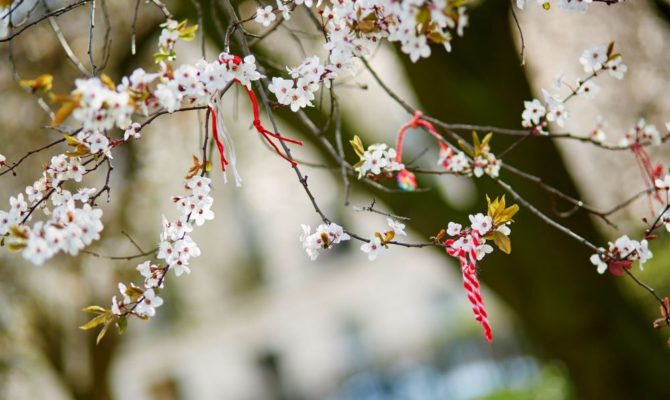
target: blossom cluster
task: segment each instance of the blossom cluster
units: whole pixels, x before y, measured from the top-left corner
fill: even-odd
[[[534,99],[524,102],[524,109],[521,115],[523,127],[530,128],[535,134],[547,134],[548,122],[554,123],[560,127],[564,127],[570,115],[565,107],[566,103],[575,96],[580,96],[591,99],[600,89],[593,81],[600,71],[607,70],[610,76],[616,79],[623,79],[628,67],[623,63],[621,54],[614,53],[613,42],[608,46],[597,45],[583,51],[579,60],[585,72],[590,74],[586,77],[577,79],[574,87],[565,80],[562,73],[556,77],[553,87],[555,91],[553,93],[545,89],[541,89],[544,100]],[[569,88],[569,94],[562,99],[559,91],[565,87]],[[600,142],[604,141],[604,132],[599,130],[595,141]]]
[[[486,237],[495,231],[505,236],[509,236],[512,230],[508,227],[510,222],[493,227],[493,220],[490,216],[479,213],[469,216],[471,226],[464,229],[462,225],[454,222],[449,222],[446,232],[449,236],[456,237],[449,243],[449,247],[458,251],[462,251],[467,252],[474,251],[477,261],[482,260],[485,255],[493,252],[493,247],[486,243]]]
[[[154,54],[157,61],[174,61],[176,58],[176,54],[174,48],[178,40],[190,41],[194,39],[198,26],[196,25],[189,26],[185,20],[180,22],[170,19],[169,19],[161,25],[162,29],[159,38],[158,53]]]
[[[631,239],[625,234],[614,241],[608,243],[608,248],[599,248],[597,253],[593,254],[590,259],[591,263],[597,267],[597,272],[602,274],[609,270],[613,275],[621,275],[626,270],[631,268],[633,262],[638,261],[641,269],[647,261],[653,257],[653,253],[648,249],[648,241],[645,239],[639,241]],[[654,186],[657,191],[665,191],[666,197],[666,201],[665,208],[659,216],[658,221],[664,225],[666,229],[670,232],[670,213],[668,209],[667,199],[670,192],[670,175],[665,175],[665,177],[655,179]]]
[[[310,105],[320,85],[345,74],[355,72],[357,57],[370,55],[381,39],[386,39],[391,42],[399,42],[401,49],[414,62],[431,55],[430,43],[442,44],[447,51],[451,50],[452,31],[461,37],[468,22],[468,17],[462,1],[454,0],[414,0],[410,1],[376,0],[364,1],[340,0],[318,10],[327,38],[324,46],[328,53],[327,61],[322,64],[318,57],[309,57],[296,69],[288,69],[292,79],[274,78],[270,89],[275,95],[280,104],[289,105],[294,112]],[[262,6],[257,9],[255,21],[267,27],[276,17],[271,6]],[[281,11],[284,19],[290,18],[290,12],[282,0],[277,0],[277,10]],[[295,4],[309,7],[322,5],[320,1],[315,3],[311,0],[298,0]]]
[[[466,175],[470,174],[472,170],[470,161],[467,157],[464,152],[456,150],[453,147],[440,143],[439,157],[436,164],[440,166],[446,170],[455,174],[462,174]]]
[[[97,191],[92,188],[81,188],[74,194],[62,188],[63,183],[70,180],[81,182],[86,170],[79,157],[70,157],[63,154],[53,157],[40,178],[25,189],[25,197],[23,192],[9,198],[10,206],[9,211],[0,211],[0,235],[8,236],[8,244],[11,249],[20,250],[24,258],[39,266],[45,261],[61,251],[74,256],[86,246],[99,239],[103,226],[101,222],[102,210],[92,207],[92,197]],[[27,224],[37,209],[41,209],[48,219],[44,221],[38,221],[31,225]]]
[[[327,224],[320,224],[313,233],[310,226],[305,224],[301,225],[303,231],[299,239],[304,249],[311,260],[317,260],[321,250],[333,248],[333,245],[352,239],[350,235],[346,233],[340,225],[331,222]],[[387,248],[389,243],[396,237],[400,235],[406,236],[405,225],[391,218],[387,218],[387,223],[389,228],[381,232],[376,232],[364,243],[360,246],[360,250],[367,254],[369,260],[372,261]]]
[[[189,105],[203,105],[212,102],[214,95],[235,80],[248,88],[251,82],[259,79],[263,76],[256,70],[255,58],[251,55],[243,59],[224,52],[213,62],[201,60],[192,65],[184,64],[175,69],[169,64],[161,61],[159,73],[150,73],[139,67],[128,76],[122,78],[121,84],[115,86],[108,77],[79,79],[75,83],[76,87],[69,97],[59,100],[65,103],[58,124],[67,117],[68,110],[76,120],[81,122],[83,129],[78,138],[95,154],[109,142],[100,137],[115,126],[125,131],[124,140],[137,136],[138,127],[131,118],[134,112],[145,116],[162,109],[173,113],[185,103]]]
[[[475,155],[473,162],[473,173],[475,177],[480,177],[486,174],[494,178],[498,177],[500,170],[501,166],[501,162],[496,157],[490,150],[490,146],[488,144],[481,146],[481,151]]]
[[[593,0],[557,0],[555,2],[559,8],[568,11],[579,11],[583,12],[587,10],[590,4],[594,2]],[[523,9],[526,3],[536,3],[542,5],[543,8],[547,10],[551,8],[552,1],[548,0],[516,0],[516,5],[519,9]],[[623,0],[611,0],[607,3],[615,3],[625,1]]]
[[[200,227],[204,222],[215,218],[211,207],[213,200],[210,195],[211,187],[211,179],[200,176],[193,176],[185,181],[186,196],[174,196],[172,201],[176,204],[179,215],[175,220],[169,220],[163,215],[162,229],[158,251],[156,258],[164,261],[164,265],[158,264],[148,260],[138,265],[137,269],[144,279],[144,289],[134,285],[127,286],[119,282],[120,298],[113,297],[111,310],[113,315],[120,316],[131,314],[144,318],[154,317],[155,309],[164,302],[157,294],[162,287],[166,275],[169,270],[174,270],[176,276],[191,272],[189,265],[191,258],[201,256],[201,250],[189,234],[193,231],[193,224]]]
[[[304,224],[301,225],[303,232],[299,238],[305,251],[312,261],[317,260],[320,250],[329,249],[335,244],[350,240],[350,235],[344,232],[342,227],[335,223],[331,223],[327,224],[320,224],[312,234],[311,230],[311,226]]]
[[[636,124],[623,135],[625,136],[619,140],[619,145],[623,147],[628,147],[632,145],[640,145],[645,144],[660,145],[665,137],[668,133],[662,136],[658,129],[655,125],[648,123],[644,118],[640,118]],[[670,133],[670,122],[666,126],[666,131]]]
[[[368,175],[369,174],[376,176],[383,174],[391,174],[396,171],[400,171],[404,169],[404,165],[398,162],[396,158],[397,156],[396,150],[383,143],[371,144],[360,156],[361,160],[354,167],[358,174],[359,179]]]
[[[112,82],[95,77],[87,79],[78,79],[74,82],[76,87],[72,93],[74,99],[79,100],[77,108],[72,113],[73,117],[82,124],[84,131],[94,131],[98,132],[112,129],[115,125],[124,130],[132,123],[131,119],[134,109],[129,92],[121,90],[117,91]]]
[[[325,69],[317,56],[307,58],[302,64],[294,68],[287,68],[292,79],[286,79],[278,77],[273,77],[272,82],[267,88],[276,95],[277,101],[281,104],[290,106],[293,112],[308,106],[313,106],[312,100],[314,100],[316,91],[320,88],[320,82],[327,78],[334,78],[333,74]],[[329,81],[325,81],[327,85]]]
[[[446,144],[440,143],[440,149],[438,161],[438,165],[440,165],[448,171],[457,174],[468,175],[472,174],[477,178],[481,177],[485,174],[496,179],[499,175],[502,162],[491,151],[490,142],[494,134],[489,133],[480,141],[476,132],[473,132],[473,145],[471,149],[461,143],[461,147],[464,152],[458,151]]]
[[[378,255],[385,251],[388,247],[388,244],[396,237],[400,235],[406,236],[405,225],[397,221],[387,217],[387,223],[390,229],[388,229],[382,232],[375,232],[373,236],[365,243],[360,246],[361,251],[367,254],[369,260],[374,261]]]
[[[625,269],[629,269],[634,261],[638,261],[641,269],[643,268],[645,262],[652,258],[653,254],[648,248],[648,244],[647,240],[643,240],[639,241],[630,239],[627,235],[623,235],[613,242],[608,242],[608,249],[599,248],[597,253],[593,254],[590,259],[591,263],[597,267],[597,272],[603,274],[608,270],[615,275],[622,275]]]

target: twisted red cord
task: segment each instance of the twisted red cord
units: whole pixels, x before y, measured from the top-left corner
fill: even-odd
[[[447,247],[447,253],[452,256],[459,259],[459,263],[461,267],[463,280],[463,287],[466,291],[467,297],[471,305],[475,318],[482,326],[486,340],[490,343],[493,339],[492,330],[481,294],[480,285],[476,273],[476,248],[479,244],[479,238],[474,231],[471,235],[473,242],[473,246],[467,254],[463,249],[456,249],[452,247],[454,240],[448,240],[444,243]]]

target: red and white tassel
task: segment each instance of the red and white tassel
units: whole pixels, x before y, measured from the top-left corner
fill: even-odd
[[[213,107],[210,104],[210,112],[213,112],[212,122],[213,126],[213,135],[221,156],[222,170],[224,173],[224,182],[227,183],[226,166],[230,166],[235,180],[236,186],[241,187],[242,179],[236,166],[237,161],[235,149],[232,136],[227,134],[227,130],[223,122],[222,107],[220,102],[217,100]]]
[[[476,273],[476,264],[477,260],[476,253],[476,249],[479,244],[479,239],[475,233],[471,233],[472,243],[471,249],[467,252],[462,249],[456,249],[450,246],[455,242],[451,240],[446,241],[447,249],[448,254],[459,259],[460,266],[462,271],[463,281],[463,285],[472,308],[475,318],[483,327],[486,340],[490,343],[493,338],[491,327],[485,307]]]

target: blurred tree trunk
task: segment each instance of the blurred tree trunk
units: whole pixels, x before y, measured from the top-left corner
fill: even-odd
[[[619,283],[632,284],[618,281],[610,276],[599,276],[589,261],[590,251],[579,243],[550,227],[522,208],[513,227],[513,253],[508,256],[496,252],[482,265],[481,278],[517,315],[523,327],[543,357],[563,360],[569,370],[572,383],[581,399],[670,399],[670,356],[660,336],[652,329],[648,310],[657,308],[650,300],[643,309],[622,293]],[[487,1],[473,10],[465,37],[456,39],[453,53],[449,54],[436,47],[431,58],[412,64],[403,56],[408,77],[427,114],[451,122],[472,122],[509,127],[519,126],[523,101],[531,98],[529,86],[511,35],[508,1]],[[436,191],[412,194],[387,194],[374,191],[374,196],[384,201],[397,215],[411,214],[411,228],[427,237],[434,235],[451,220],[465,220],[466,212],[482,211],[485,207],[484,193],[496,196],[504,193],[503,189],[489,179],[477,180],[480,197],[474,209],[456,212]],[[578,196],[576,188],[555,146],[546,138],[529,139],[506,157],[506,162],[536,174],[567,193]],[[550,200],[543,191],[502,171],[502,176],[534,204],[548,205]],[[582,212],[562,223],[597,243],[603,243],[589,217]],[[220,36],[212,24],[225,28],[227,23],[216,18],[209,0],[198,0],[205,11],[205,32],[221,47]],[[300,122],[289,113],[280,112],[298,133],[302,128]],[[497,136],[493,139],[494,152],[509,143],[510,139]],[[358,131],[344,121],[343,136],[350,137]],[[184,10],[193,20],[194,10]],[[399,106],[396,112],[405,113]]]
[[[545,356],[563,360],[567,366],[578,395],[585,399],[657,399],[670,397],[670,356],[658,334],[651,329],[648,311],[657,309],[650,300],[644,310],[623,294],[618,284],[634,284],[598,275],[588,260],[590,250],[545,224],[522,208],[513,227],[513,252],[509,257],[498,253],[483,264],[481,279],[515,311],[532,340]],[[509,1],[489,1],[473,10],[470,27],[463,38],[456,40],[453,55],[437,50],[430,59],[414,64],[404,57],[407,74],[427,114],[448,121],[466,121],[510,127],[519,126],[523,102],[532,96],[511,35],[515,30],[510,26]],[[569,194],[580,197],[556,147],[549,140],[539,138],[528,140],[513,151],[505,161],[526,171],[531,171]],[[412,227],[427,235],[436,231],[434,220],[448,207],[432,194],[430,205],[423,199],[415,199],[425,212],[427,221],[412,220]],[[550,200],[543,191],[519,179],[514,179],[503,170],[501,176],[534,204],[548,205]],[[597,243],[604,243],[585,212],[563,221],[572,229]],[[501,188],[487,179],[478,181],[480,200],[476,210],[484,206],[483,194],[497,195],[503,193]],[[407,199],[385,198],[397,213],[408,209]],[[497,136],[493,138],[494,151],[504,140]]]

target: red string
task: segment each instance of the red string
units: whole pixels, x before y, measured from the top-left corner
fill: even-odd
[[[422,127],[433,136],[437,139],[441,145],[443,137],[440,134],[431,123],[422,118],[422,112],[417,110],[414,114],[411,120],[406,124],[401,127],[399,131],[396,143],[396,153],[397,151],[396,161],[401,164],[402,160],[402,153],[404,138],[406,133],[408,129]]]
[[[663,170],[662,165],[659,164],[656,168],[653,165],[650,157],[644,148],[638,143],[631,144],[631,150],[635,156],[638,165],[643,179],[648,188],[655,188],[655,179],[659,177]],[[659,192],[657,190],[653,196],[660,202],[663,202]]]
[[[282,136],[265,128],[260,120],[260,115],[258,101],[254,92],[246,86],[242,85],[246,90],[252,106],[254,118],[253,123],[254,127],[273,148],[275,152],[290,163],[294,168],[298,164],[286,154],[282,153],[276,144],[272,140],[271,138],[275,138],[279,140],[303,146],[303,142],[298,140],[293,139]],[[236,82],[241,84],[237,79]]]
[[[225,167],[228,163],[225,157],[224,146],[219,137],[217,125],[216,113],[212,106],[209,106],[210,117],[212,122],[212,133],[216,143],[220,156],[221,163],[221,167],[222,171],[225,171]]]
[[[289,162],[293,168],[298,164],[287,154],[281,151],[273,139],[302,146],[304,142],[297,140],[282,136],[275,132],[269,130],[264,127],[260,119],[260,114],[258,101],[256,95],[249,87],[242,85],[240,81],[236,79],[234,81],[244,87],[252,105],[253,115],[253,125],[257,132],[261,134],[277,154]],[[225,157],[223,143],[220,141],[216,125],[216,118],[214,109],[210,105],[209,109],[212,120],[212,128],[213,134],[218,150],[220,154],[222,171],[225,171],[225,167],[228,163]],[[218,62],[227,63],[231,61],[236,65],[241,65],[242,59],[238,56],[233,56],[231,60],[226,60],[220,58]]]

